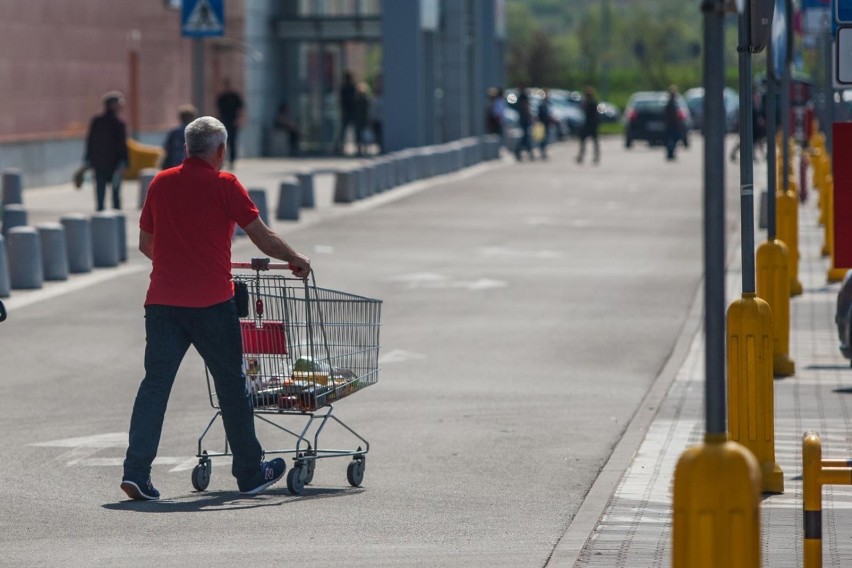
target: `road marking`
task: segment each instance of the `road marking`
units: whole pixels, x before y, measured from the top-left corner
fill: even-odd
[[[73,275],[69,281],[58,283],[51,283],[45,288],[39,290],[22,292],[22,296],[17,296],[18,291],[14,291],[15,296],[4,300],[6,307],[9,312],[43,301],[58,297],[104,282],[124,276],[150,270],[150,265],[127,265],[116,268],[108,269],[83,275]]]
[[[92,467],[123,467],[124,457],[92,457],[103,449],[112,448],[126,448],[128,443],[128,434],[124,432],[117,432],[83,437],[76,437],[31,444],[29,446],[59,448],[70,448],[70,450],[58,456],[56,460],[65,462],[67,467],[78,465]],[[198,457],[174,457],[160,456],[154,460],[153,465],[175,465],[169,472],[177,472],[191,470],[198,462]]]
[[[400,275],[392,278],[393,281],[406,283],[409,289],[466,289],[470,291],[478,291],[497,288],[502,288],[508,286],[508,282],[484,278],[472,281],[464,280],[453,280],[446,276],[433,273],[424,272]]]
[[[531,250],[515,249],[507,247],[484,247],[477,249],[478,254],[491,257],[506,257],[532,259],[555,259],[560,258],[564,255],[559,251],[543,249],[544,250]]]
[[[381,355],[378,360],[378,364],[396,363],[414,360],[419,360],[426,359],[425,355],[419,353],[401,350],[392,350]]]

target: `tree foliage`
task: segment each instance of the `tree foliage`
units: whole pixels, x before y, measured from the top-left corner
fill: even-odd
[[[577,89],[589,83],[616,90],[662,89],[672,83],[678,83],[685,87],[699,84],[701,79],[700,41],[702,20],[698,0],[644,0],[640,2],[628,0],[507,0],[507,73],[509,83]]]

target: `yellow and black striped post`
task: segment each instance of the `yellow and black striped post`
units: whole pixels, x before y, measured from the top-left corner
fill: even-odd
[[[822,568],[822,485],[852,485],[852,460],[832,459],[823,460],[820,437],[816,432],[810,431],[803,436],[802,449],[802,467],[803,489],[804,568]]]

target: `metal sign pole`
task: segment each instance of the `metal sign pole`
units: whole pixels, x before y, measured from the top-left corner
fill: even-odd
[[[749,46],[750,14],[750,4],[752,0],[748,0],[746,8],[739,18],[738,40],[740,103],[740,181],[742,248],[742,293],[755,293],[754,239],[753,170],[753,127],[752,74],[751,55]]]
[[[722,15],[714,11],[718,6],[711,0],[705,0],[703,65],[705,94],[704,149],[704,247],[705,269],[705,354],[706,376],[705,386],[706,414],[706,433],[726,435],[725,365],[725,262],[724,174],[725,168],[724,137],[725,112],[723,99],[724,82],[724,32]]]
[[[193,39],[192,70],[192,97],[193,103],[197,110],[199,116],[205,116],[205,47],[204,38],[197,37]]]

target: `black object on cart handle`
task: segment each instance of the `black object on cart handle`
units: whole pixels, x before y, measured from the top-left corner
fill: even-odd
[[[7,313],[4,305],[2,301],[0,301],[0,322],[2,322],[6,319],[7,315]]]

